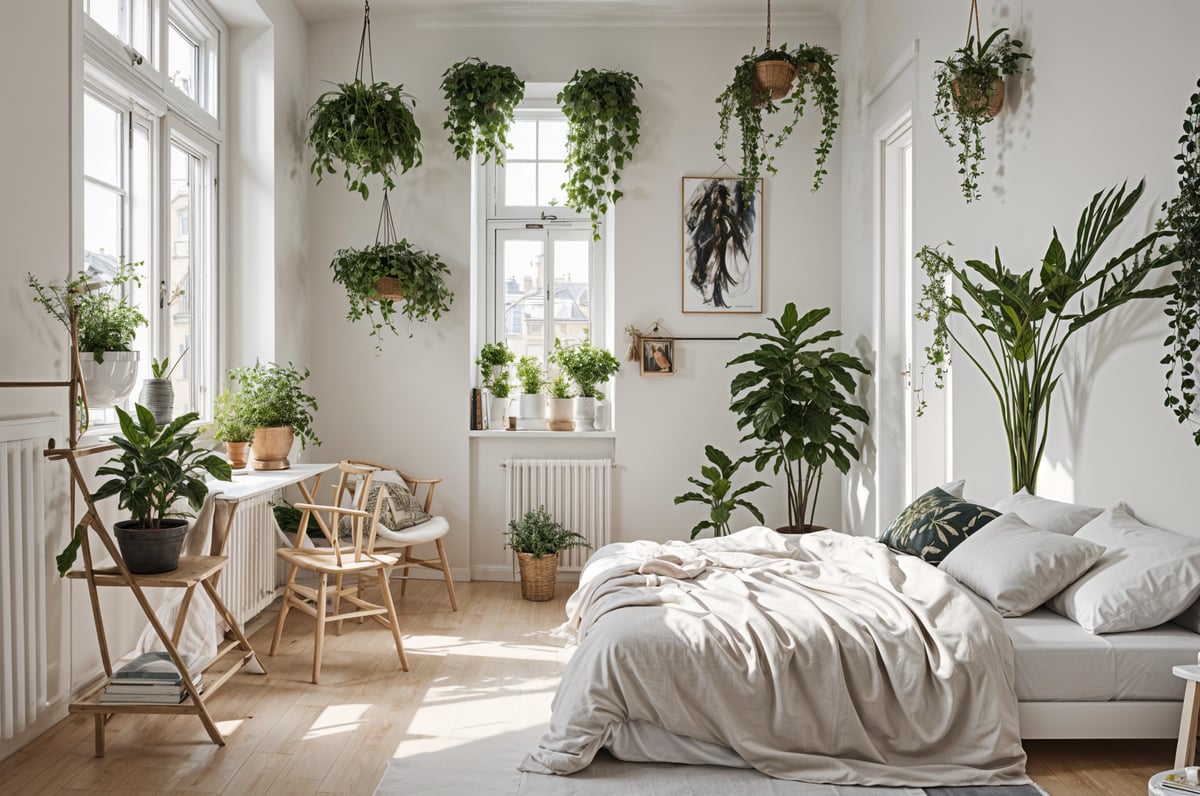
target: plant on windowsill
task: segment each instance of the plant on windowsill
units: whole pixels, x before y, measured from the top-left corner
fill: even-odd
[[[505,430],[507,426],[507,414],[510,401],[511,384],[508,367],[515,361],[515,354],[503,343],[484,343],[475,362],[480,369],[482,389],[486,390],[491,396],[488,418],[488,428],[492,430]]]
[[[993,265],[980,260],[968,260],[960,267],[938,247],[923,246],[917,256],[928,278],[919,301],[917,319],[934,323],[934,340],[926,349],[927,367],[933,366],[939,388],[950,362],[951,342],[975,365],[997,398],[1008,446],[1012,491],[1036,492],[1038,471],[1047,439],[1050,401],[1061,376],[1057,361],[1075,332],[1131,300],[1169,296],[1173,286],[1143,287],[1143,283],[1157,270],[1177,262],[1176,248],[1157,246],[1167,233],[1159,229],[1134,242],[1118,254],[1096,266],[1099,250],[1129,215],[1144,191],[1144,180],[1128,195],[1125,184],[1095,194],[1079,220],[1077,240],[1069,256],[1055,230],[1039,268],[1023,273],[1010,272],[1002,264],[997,246]],[[973,330],[982,348],[970,349],[949,322],[955,315]],[[949,279],[956,279],[961,289],[949,294]]]
[[[821,46],[803,44],[793,49],[786,45],[771,50],[768,37],[768,49],[759,55],[753,50],[743,57],[735,69],[733,80],[716,100],[719,105],[720,136],[715,145],[719,160],[725,162],[731,120],[736,119],[740,131],[742,155],[741,178],[752,195],[764,170],[773,175],[777,173],[773,152],[785,143],[802,117],[810,96],[822,114],[821,136],[815,149],[816,161],[812,191],[819,189],[827,172],[825,166],[838,126],[838,91],[835,67],[836,56]],[[795,85],[778,96],[756,76],[764,64],[790,64],[795,75]],[[786,105],[792,106],[786,122],[778,132],[769,132],[764,123],[766,116],[781,113]]]
[[[180,550],[188,527],[187,518],[199,510],[208,491],[203,475],[226,481],[231,479],[231,465],[219,456],[195,444],[200,431],[184,431],[185,427],[199,419],[197,413],[188,413],[163,426],[158,426],[149,410],[139,404],[136,408],[136,421],[120,407],[116,408],[121,430],[111,441],[121,450],[96,471],[97,476],[112,476],[91,497],[94,502],[116,495],[119,508],[129,512],[131,519],[114,523],[114,533],[127,567],[135,574],[152,574],[177,569]],[[58,574],[65,575],[75,560],[86,526],[80,524],[67,548],[57,557]],[[185,498],[191,511],[175,509],[175,504]]]
[[[246,418],[246,412],[241,399],[241,393],[234,393],[227,389],[215,397],[212,430],[213,438],[224,443],[231,466],[235,469],[245,469],[248,460],[247,452],[255,430],[253,424]]]
[[[551,362],[559,366],[577,389],[574,410],[577,429],[587,431],[594,429],[595,403],[604,396],[597,389],[619,372],[620,361],[608,350],[593,346],[586,338],[582,343],[564,347],[557,338],[550,356]]]
[[[701,488],[700,492],[690,491],[674,498],[675,505],[691,502],[703,503],[709,507],[709,518],[698,523],[692,528],[690,538],[695,539],[704,529],[712,529],[714,536],[724,536],[730,533],[730,520],[734,511],[739,507],[746,509],[762,524],[766,521],[759,509],[741,496],[770,485],[762,481],[755,481],[737,488],[733,489],[733,477],[742,464],[753,460],[753,456],[745,456],[735,460],[713,445],[705,445],[705,454],[710,465],[701,465],[701,478],[690,476],[687,481]]]
[[[550,431],[572,431],[576,428],[573,419],[574,404],[569,381],[561,373],[548,383],[547,420]]]
[[[235,404],[240,408],[244,422],[253,427],[251,468],[258,470],[277,470],[290,468],[288,457],[294,438],[298,438],[303,449],[308,443],[321,444],[312,428],[313,414],[318,408],[315,398],[303,391],[300,386],[310,375],[309,369],[298,370],[290,361],[287,366],[257,362],[254,366],[242,367],[229,371],[229,378],[239,384]]]
[[[579,534],[568,530],[550,516],[542,505],[537,509],[530,510],[519,520],[510,520],[505,547],[512,549],[517,555],[521,577],[521,592],[524,599],[532,601],[544,601],[552,599],[554,595],[559,551],[576,546],[591,547],[586,538]]]
[[[513,122],[515,107],[524,97],[525,83],[507,66],[490,64],[472,56],[453,65],[444,72],[441,86],[446,100],[446,120],[442,127],[450,132],[449,139],[457,159],[466,160],[477,152],[485,163],[492,157],[502,166],[507,148],[507,136]]]
[[[1022,60],[1030,59],[1030,55],[1020,51],[1024,43],[1010,38],[1005,27],[996,30],[985,40],[978,39],[978,23],[976,10],[976,35],[968,37],[965,45],[943,61],[936,61],[939,66],[934,74],[936,85],[933,117],[939,133],[951,148],[959,147],[957,159],[962,180],[961,188],[967,203],[981,198],[978,186],[982,162],[985,156],[981,130],[1002,110],[1005,91],[1004,77],[1021,72]],[[958,129],[952,133],[951,126]]]
[[[546,384],[545,373],[538,358],[527,354],[519,359],[516,369],[517,379],[521,387],[521,394],[519,400],[518,430],[542,430],[546,428],[545,414],[546,410],[546,397],[543,392]]]
[[[822,528],[812,523],[825,465],[830,462],[843,474],[847,473],[852,459],[859,459],[859,450],[851,438],[855,430],[854,423],[868,424],[868,412],[850,400],[856,390],[855,373],[870,373],[859,358],[819,344],[843,335],[838,329],[802,337],[831,313],[829,308],[814,309],[800,317],[794,303],[788,303],[779,319],[770,318],[776,333],[745,332],[738,338],[762,340],[759,348],[734,358],[725,367],[749,363],[753,368],[737,374],[730,384],[731,410],[738,417],[737,428],[746,432],[741,441],[756,441],[759,445],[752,458],[759,473],[770,464],[775,474],[785,473],[788,497],[788,524],[780,532],[801,533]]]
[[[1168,350],[1162,362],[1167,368],[1166,404],[1180,423],[1192,422],[1193,440],[1200,446],[1200,427],[1194,422],[1199,411],[1196,366],[1197,352],[1200,348],[1200,90],[1191,95],[1185,117],[1178,155],[1179,194],[1163,206],[1166,226],[1175,234],[1174,250],[1181,266],[1173,273],[1174,283],[1165,308],[1170,332],[1164,343]]]
[[[150,409],[157,423],[163,425],[171,421],[174,410],[174,391],[171,376],[189,350],[186,348],[172,366],[169,356],[162,359],[152,358],[151,363],[152,378],[145,380],[137,402]]]
[[[599,240],[600,219],[623,195],[618,186],[621,171],[632,156],[639,139],[640,115],[636,94],[641,82],[635,74],[621,71],[588,69],[578,70],[556,98],[568,123],[566,160],[567,180],[563,185],[567,205],[579,213],[587,211],[591,220],[595,240]]]

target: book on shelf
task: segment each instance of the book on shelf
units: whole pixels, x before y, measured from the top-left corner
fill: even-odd
[[[182,683],[177,684],[170,682],[147,680],[111,682],[105,687],[104,694],[155,695],[177,696],[187,691]],[[192,680],[195,687],[200,688],[203,681],[203,676],[198,676]]]
[[[1183,793],[1200,794],[1200,783],[1189,782],[1183,774],[1173,772],[1166,774],[1162,783],[1170,792]]]
[[[181,693],[171,695],[149,694],[145,695],[131,694],[116,694],[102,693],[99,698],[100,704],[168,704],[172,705],[182,703],[188,696],[186,690]]]
[[[178,684],[182,683],[181,675],[166,651],[152,651],[140,655],[117,669],[110,678],[110,682],[118,682],[146,680]],[[205,658],[193,653],[179,655],[188,669],[189,674],[194,681],[206,664]]]

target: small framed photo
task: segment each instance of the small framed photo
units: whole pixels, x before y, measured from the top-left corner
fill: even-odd
[[[674,375],[675,369],[674,338],[660,337],[656,338],[642,337],[641,342],[642,347],[641,366],[641,375]]]

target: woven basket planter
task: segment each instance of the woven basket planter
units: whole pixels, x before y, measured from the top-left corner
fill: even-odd
[[[543,556],[539,559],[528,553],[517,552],[521,578],[521,594],[524,599],[532,601],[549,601],[555,596],[555,588],[558,559],[557,554]]]
[[[783,60],[765,60],[755,63],[754,86],[760,90],[769,92],[770,99],[777,100],[784,98],[790,92],[797,73],[795,68],[790,62]]]
[[[374,287],[377,294],[377,300],[384,301],[397,301],[404,298],[404,292],[398,280],[393,277],[383,277],[375,282]]]
[[[961,104],[966,104],[972,107],[980,107],[983,103],[983,87],[969,80],[953,79],[951,83],[951,93],[957,109]],[[1002,111],[1006,88],[1003,78],[997,78],[991,86],[986,109],[987,116],[994,118]]]

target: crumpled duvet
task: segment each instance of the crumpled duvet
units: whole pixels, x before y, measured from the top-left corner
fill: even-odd
[[[550,729],[520,767],[530,773],[567,774],[581,770],[623,730],[653,725],[667,733],[629,733],[648,738],[677,738],[728,748],[749,766],[777,778],[827,783],[924,787],[1028,783],[1018,725],[1011,644],[998,615],[937,568],[868,539],[831,532],[808,534],[791,543],[767,528],[751,528],[730,536],[691,543],[634,542],[605,546],[591,558],[569,603],[567,628],[577,634],[579,646],[565,669],[553,705]],[[654,759],[654,749],[641,749],[644,758]]]

